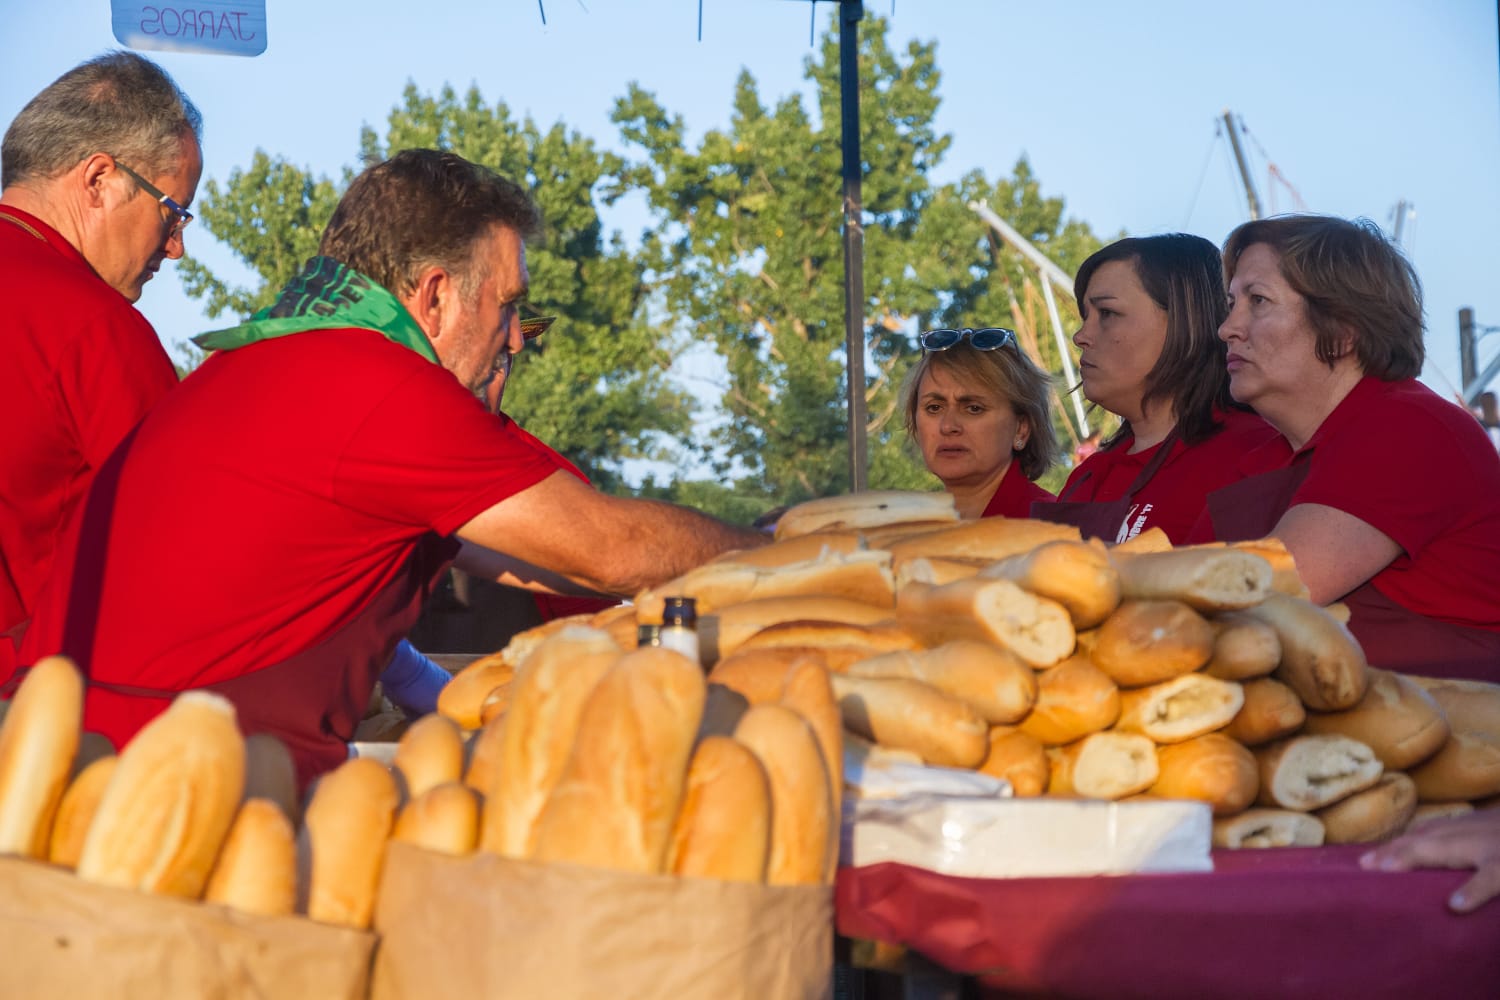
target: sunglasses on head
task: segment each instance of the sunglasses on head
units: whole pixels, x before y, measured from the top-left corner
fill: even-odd
[[[1017,335],[1009,328],[987,328],[935,329],[920,333],[918,340],[923,350],[927,352],[938,352],[948,350],[966,339],[974,349],[982,351],[991,351],[1015,344]]]

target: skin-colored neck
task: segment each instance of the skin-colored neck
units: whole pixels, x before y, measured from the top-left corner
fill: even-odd
[[[1324,368],[1325,375],[1312,384],[1302,386],[1294,393],[1270,395],[1255,401],[1256,412],[1284,436],[1295,451],[1303,447],[1363,377],[1363,370],[1351,354],[1337,360],[1331,370]]]
[[[946,483],[945,486],[954,498],[955,506],[960,518],[966,520],[977,519],[981,517],[1009,468],[1011,463],[1007,463],[982,481],[970,481]]]
[[[82,207],[60,196],[60,192],[52,185],[35,186],[12,184],[0,192],[0,204],[26,212],[48,224],[82,253],[85,249],[85,232],[82,223]]]
[[[1129,419],[1133,440],[1128,452],[1134,454],[1156,446],[1164,440],[1176,425],[1175,413],[1169,405],[1143,404],[1140,415]]]

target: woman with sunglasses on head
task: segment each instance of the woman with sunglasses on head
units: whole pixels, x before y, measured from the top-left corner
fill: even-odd
[[[1080,350],[1081,390],[1092,403],[1122,418],[1122,426],[1074,470],[1055,503],[1037,507],[1034,517],[1080,526],[1086,536],[1121,543],[1152,527],[1160,528],[1175,545],[1185,541],[1205,508],[1207,494],[1239,478],[1239,456],[1276,436],[1272,427],[1231,400],[1218,328],[1226,309],[1218,250],[1210,241],[1184,233],[1123,239],[1096,252],[1083,263],[1075,279],[1076,300],[1084,323],[1073,339]]]
[[[1053,495],[1033,483],[1058,459],[1058,447],[1048,407],[1050,376],[1021,352],[1013,331],[1001,328],[928,330],[919,337],[923,355],[908,373],[902,393],[907,432],[920,448],[925,465],[953,496],[960,516],[967,519],[992,516],[1027,517],[1034,503],[1052,501]]]

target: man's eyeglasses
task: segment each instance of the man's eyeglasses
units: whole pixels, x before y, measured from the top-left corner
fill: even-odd
[[[963,328],[959,329],[937,329],[924,332],[918,338],[921,347],[928,352],[938,352],[947,350],[967,339],[974,349],[982,351],[994,351],[1016,343],[1016,335],[1013,330],[1005,328]]]
[[[126,174],[144,191],[170,212],[174,218],[169,233],[169,237],[179,237],[186,226],[194,219],[194,215],[117,158],[113,158],[115,165]]]

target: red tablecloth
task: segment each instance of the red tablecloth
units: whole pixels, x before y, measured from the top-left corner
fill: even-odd
[[[1115,877],[983,880],[955,878],[893,863],[839,871],[836,926],[842,935],[904,945],[949,969],[973,976],[990,989],[1064,997],[1245,1000],[1285,997],[1500,998],[1500,899],[1471,915],[1457,916],[1446,910],[1445,900],[1469,873],[1437,870],[1402,873],[1364,872],[1357,867],[1360,846],[1214,852],[1215,872]]]

